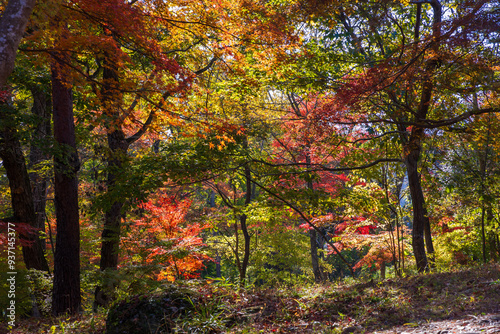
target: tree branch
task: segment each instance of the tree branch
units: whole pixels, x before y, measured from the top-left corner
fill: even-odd
[[[152,122],[156,113],[156,109],[153,109],[148,116],[147,120],[145,122],[139,130],[133,135],[125,139],[128,144],[131,144],[138,140],[147,130],[147,129]]]
[[[332,124],[341,125],[349,125],[370,124],[383,123],[400,125],[405,126],[415,126],[427,129],[433,129],[452,125],[473,116],[489,113],[496,113],[500,112],[500,108],[483,108],[485,109],[474,110],[465,112],[457,116],[448,119],[440,120],[431,120],[427,119],[413,122],[409,121],[401,121],[389,119],[380,119],[361,121],[348,121],[344,122],[338,121],[332,122]]]
[[[219,57],[213,57],[207,65],[207,66],[196,71],[193,72],[197,75],[199,75],[206,71],[210,69],[218,58]]]
[[[303,172],[304,173],[319,171],[324,171],[335,172],[357,170],[366,169],[374,166],[380,163],[387,162],[397,162],[402,163],[403,161],[402,159],[394,158],[382,158],[369,163],[365,165],[350,167],[344,167],[332,168],[319,164],[297,163],[292,163],[276,164],[272,163],[262,160],[252,159],[253,162],[261,163],[273,167],[290,166],[294,166],[313,167],[313,169],[308,169]]]

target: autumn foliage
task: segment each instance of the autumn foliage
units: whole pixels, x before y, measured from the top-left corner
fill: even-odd
[[[498,1],[396,0],[392,1],[296,0],[170,0],[50,0],[37,1],[33,11],[26,12],[27,29],[23,29],[13,71],[0,79],[8,84],[0,89],[0,244],[6,247],[6,222],[15,221],[17,253],[22,249],[27,269],[29,258],[47,259],[46,271],[69,274],[68,278],[53,280],[54,304],[70,295],[84,300],[68,308],[61,303],[53,314],[110,307],[115,301],[133,292],[147,293],[170,282],[203,279],[240,287],[298,283],[328,283],[347,276],[385,279],[385,274],[402,277],[416,270],[421,273],[447,266],[494,262],[500,260],[499,213],[500,182],[499,35],[500,19]],[[72,203],[64,206],[60,202],[58,177],[71,175]],[[7,6],[27,1],[9,0],[0,3],[0,30],[4,30]],[[42,236],[34,257],[24,249],[37,234]],[[27,207],[37,229],[25,225],[29,219],[15,217]],[[68,127],[57,125],[62,105]],[[0,60],[8,36],[0,34]],[[71,224],[56,214],[72,212]],[[64,230],[71,225],[73,239],[65,237]],[[72,135],[68,146],[62,134]],[[67,254],[79,255],[71,260],[64,258]],[[62,292],[62,287],[71,287],[71,293]]]
[[[121,262],[125,265],[137,265],[151,268],[151,276],[158,280],[165,280],[173,281],[177,279],[199,278],[200,271],[204,266],[203,262],[211,259],[202,253],[202,248],[205,246],[200,234],[207,226],[198,223],[190,224],[185,221],[185,216],[191,205],[191,200],[178,201],[173,197],[161,193],[158,197],[144,203],[139,206],[141,212],[140,217],[130,222],[127,226],[127,235],[122,238],[123,248]]]

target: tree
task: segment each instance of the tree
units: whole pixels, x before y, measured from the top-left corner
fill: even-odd
[[[25,223],[33,227],[37,227],[35,211],[29,178],[24,157],[18,136],[15,121],[12,120],[12,110],[9,104],[10,93],[7,87],[7,81],[14,68],[14,64],[18,47],[22,38],[36,1],[8,1],[0,19],[0,33],[3,37],[0,43],[0,103],[2,108],[0,116],[0,157],[8,175],[14,214],[13,221]],[[43,253],[43,247],[37,231],[26,236],[20,236],[28,242],[23,244],[23,256],[27,268],[31,268],[48,271],[48,266]]]
[[[201,252],[204,245],[200,234],[206,226],[202,226],[198,223],[189,223],[184,220],[191,204],[190,200],[179,201],[175,196],[170,196],[162,191],[150,195],[150,200],[140,205],[141,214],[131,225],[127,226],[122,242],[123,248],[121,252],[123,256],[122,261],[126,260],[126,263],[134,263],[140,266],[141,276],[148,276],[159,281],[165,280],[172,281],[199,277],[199,272],[204,266],[204,261],[211,260]]]
[[[337,214],[341,209],[329,205],[322,207],[319,192],[325,193],[333,198],[347,195],[339,190],[345,179],[345,174],[337,175],[332,172],[319,172],[316,167],[318,164],[332,168],[338,165],[343,156],[347,155],[349,150],[340,142],[335,143],[336,129],[327,129],[322,133],[317,132],[316,123],[314,118],[315,108],[323,103],[322,98],[313,96],[306,98],[301,98],[290,92],[288,98],[291,108],[291,112],[283,118],[283,133],[276,137],[274,145],[277,149],[273,158],[275,163],[281,163],[290,167],[294,165],[298,167],[299,179],[291,183],[291,188],[298,190],[304,188],[308,190],[303,190],[312,203],[310,208],[304,209],[312,217],[333,213]],[[316,282],[322,282],[326,280],[326,275],[320,265],[318,254],[318,246],[325,245],[325,225],[321,225],[322,232],[319,236],[315,228],[308,228],[310,237],[310,253],[314,277]],[[295,200],[302,197],[294,193]],[[291,178],[284,175],[288,172],[284,171],[283,178]],[[278,182],[277,187],[281,187]]]
[[[463,105],[448,103],[464,97],[463,91],[477,87],[478,83],[472,83],[465,64],[482,63],[474,68],[475,78],[479,79],[481,73],[491,71],[490,52],[494,52],[486,42],[497,23],[485,24],[485,18],[492,9],[485,1],[471,6],[462,3],[456,16],[447,18],[446,22],[442,22],[442,7],[440,1],[414,1],[418,8],[414,11],[394,3],[378,3],[368,7],[358,4],[337,8],[338,16],[315,12],[315,24],[320,25],[320,32],[316,35],[311,34],[309,48],[327,59],[337,59],[335,71],[325,68],[323,63],[315,64],[308,63],[306,57],[304,74],[312,76],[318,86],[330,85],[334,98],[331,103],[325,104],[323,115],[319,116],[320,124],[326,124],[370,126],[376,134],[373,138],[383,141],[397,135],[401,146],[402,158],[407,170],[414,215],[412,232],[413,248],[418,270],[422,271],[428,269],[427,253],[432,254],[433,250],[427,209],[419,171],[423,146],[428,129],[446,128],[475,114],[499,111],[497,107],[486,107],[480,110],[462,109]],[[334,119],[339,107],[345,109],[352,119],[341,121]],[[338,54],[333,46],[347,46],[352,50],[350,54]],[[424,4],[431,4],[432,10],[430,17],[425,11],[417,10]],[[465,78],[460,88],[454,88],[452,83],[459,78]],[[391,33],[400,37],[399,45],[392,43]],[[411,26],[402,22],[412,16],[416,17]],[[472,55],[467,52],[471,48],[486,51]],[[414,34],[414,43],[407,43],[407,36]],[[419,31],[425,21],[426,35]],[[477,40],[472,38],[476,33],[484,38]],[[293,61],[291,56],[286,61]]]
[[[149,130],[154,120],[165,107],[171,97],[184,95],[190,88],[195,76],[206,70],[192,71],[182,66],[174,58],[167,58],[164,54],[182,52],[182,50],[164,50],[160,40],[156,40],[156,31],[150,31],[146,19],[150,19],[159,26],[169,22],[169,18],[155,19],[141,12],[141,8],[132,4],[116,4],[123,15],[129,17],[134,24],[117,20],[114,10],[107,7],[101,8],[98,2],[95,9],[87,4],[84,8],[90,12],[95,11],[102,15],[102,21],[98,23],[98,28],[102,29],[106,38],[106,48],[102,54],[98,54],[98,60],[102,62],[102,79],[100,87],[94,91],[100,101],[100,105],[103,115],[108,147],[106,187],[108,194],[115,194],[117,175],[123,172],[127,164],[129,147]],[[123,197],[112,198],[105,211],[100,266],[100,271],[117,270],[120,238],[120,228],[124,205]],[[128,53],[139,55],[148,59],[143,66],[151,70],[150,74],[141,73],[142,82],[135,82],[135,78],[130,76],[136,69],[136,64],[130,61]],[[112,300],[112,291],[105,291],[100,287],[96,287],[96,305],[105,306]],[[146,120],[132,133],[128,136],[127,122],[131,120],[138,123],[135,119],[141,112],[146,113]],[[144,110],[135,110],[140,100],[147,101],[149,109]],[[130,91],[130,87],[134,87],[131,103],[127,105],[125,92]],[[181,42],[182,49],[187,44],[187,50],[200,42],[198,41]],[[120,50],[121,45],[126,45],[125,49],[130,49],[129,53]],[[156,8],[160,17],[164,14],[161,8]],[[173,41],[174,45],[179,41]]]
[[[101,270],[117,270],[121,220],[124,214],[125,194],[119,192],[120,186],[116,182],[117,176],[125,171],[129,157],[129,147],[146,133],[162,111],[176,119],[177,114],[166,111],[168,99],[181,100],[185,92],[189,90],[195,76],[203,72],[208,64],[213,64],[204,55],[213,53],[209,50],[198,47],[185,58],[178,61],[191,65],[190,55],[199,56],[195,65],[200,70],[191,70],[170,56],[174,53],[181,55],[202,42],[199,38],[210,25],[211,15],[206,15],[207,22],[196,23],[198,18],[190,20],[189,16],[194,14],[188,9],[172,13],[161,4],[117,1],[75,1],[63,5],[47,3],[47,7],[54,6],[49,10],[39,12],[51,20],[55,9],[60,21],[70,23],[64,31],[64,39],[52,46],[53,35],[60,34],[61,27],[41,25],[36,27],[28,52],[47,53],[46,45],[50,45],[49,53],[68,52],[68,56],[59,57],[60,66],[65,65],[63,76],[67,77],[66,85],[76,80],[79,84],[74,87],[79,90],[75,96],[83,96],[98,103],[86,103],[90,110],[80,117],[87,122],[86,126],[104,129],[108,151],[105,158],[107,165],[103,204],[104,224],[102,237]],[[107,305],[113,292],[101,292],[98,287],[96,294],[98,304]],[[171,40],[165,42],[167,30]],[[185,18],[181,28],[176,25]],[[185,17],[177,17],[182,13]]]
[[[479,236],[476,248],[481,249],[480,256],[485,264],[490,259],[498,259],[498,235],[495,228],[498,212],[497,203],[494,199],[498,197],[498,187],[499,165],[497,150],[498,120],[498,114],[488,114],[475,117],[469,125],[467,131],[458,138],[456,133],[449,133],[445,135],[443,145],[449,149],[443,149],[444,153],[438,173],[441,181],[440,198],[436,200],[434,205],[439,214],[437,216],[442,234],[448,233],[458,229],[469,230]],[[458,209],[454,212],[443,208],[451,196],[463,209],[471,211],[464,220],[462,210]],[[478,251],[475,256],[479,257]]]
[[[23,248],[23,256],[26,267],[45,271],[49,270],[44,254],[42,243],[39,237],[39,231],[36,222],[36,216],[31,188],[30,180],[26,166],[25,159],[16,129],[16,126],[12,124],[13,120],[8,118],[15,117],[12,112],[8,112],[8,106],[4,103],[0,117],[0,156],[3,166],[6,170],[11,190],[11,196],[12,206],[14,213],[14,217],[5,219],[17,223],[24,223],[34,228],[29,234],[20,234]]]
[[[54,58],[51,68],[52,80],[52,95],[54,130],[54,137],[59,147],[54,158],[54,179],[55,203],[57,227],[56,246],[54,258],[54,272],[52,304],[52,311],[56,316],[64,313],[75,314],[79,312],[81,307],[80,284],[80,232],[78,204],[78,181],[77,174],[80,167],[80,163],[76,149],[76,144],[71,83],[68,79],[68,70],[66,66],[69,62],[69,55],[65,52],[52,53]],[[64,35],[60,37],[64,39]]]
[[[36,217],[36,221],[35,226],[42,231],[45,231],[46,212],[48,179],[48,174],[45,167],[48,165],[51,155],[47,152],[46,145],[51,140],[52,126],[51,122],[52,108],[51,94],[45,90],[48,90],[44,83],[29,87],[33,100],[33,105],[31,109],[31,113],[35,118],[35,128],[31,140],[28,168],[31,170],[29,175],[32,185],[34,206]]]

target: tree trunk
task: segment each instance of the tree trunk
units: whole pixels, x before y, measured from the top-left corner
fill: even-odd
[[[312,266],[315,282],[318,283],[324,281],[324,276],[322,272],[321,268],[319,264],[318,249],[317,234],[316,230],[312,229],[309,231],[310,245],[310,251]],[[310,169],[311,167],[311,161],[309,153],[310,146],[309,143],[306,147],[307,150],[306,155],[306,160],[307,168]],[[308,180],[307,184],[307,188],[312,191],[314,190],[313,182]]]
[[[36,0],[9,0],[4,10],[1,14],[0,23],[0,90],[4,90],[7,83],[7,80],[14,68],[15,59],[18,47],[34,7]]]
[[[106,210],[103,231],[101,237],[102,243],[101,247],[100,270],[103,272],[107,270],[117,270],[118,264],[120,237],[120,232],[122,215],[123,201],[119,200],[114,200],[110,208]],[[112,191],[116,180],[116,174],[123,166],[128,148],[128,144],[122,130],[118,129],[108,134],[108,144],[110,151],[107,161],[108,169],[107,181],[106,182],[108,192]],[[102,286],[97,287],[95,293],[95,305],[105,307],[114,299],[114,291],[118,283],[114,279],[108,278],[105,274]]]
[[[487,258],[486,243],[485,224],[485,212],[486,212],[484,203],[482,203],[481,212],[481,241],[482,245],[483,263],[486,264],[487,262]]]
[[[484,154],[479,153],[479,167],[481,183],[480,191],[481,205],[482,214],[481,215],[481,239],[482,243],[483,261],[485,265],[487,262],[486,236],[485,227],[485,218],[487,207],[491,211],[491,203],[489,203],[489,196],[487,196],[486,185],[487,180],[489,176],[488,165],[489,160],[491,123],[491,116],[489,119],[486,136],[486,141],[484,150]],[[475,108],[477,108],[477,96],[475,96]]]
[[[108,193],[112,191],[115,186],[117,173],[123,168],[125,162],[129,144],[121,127],[121,124],[113,124],[113,122],[119,122],[122,99],[122,94],[119,88],[119,77],[117,65],[111,62],[107,57],[104,62],[102,94],[102,105],[106,114],[111,120],[110,124],[105,125],[108,132],[107,137],[109,152],[107,158],[107,173],[106,188]],[[106,210],[105,215],[103,231],[101,237],[102,242],[101,249],[100,269],[103,273],[107,270],[116,270],[118,267],[118,262],[123,201],[115,198],[110,207]],[[106,307],[114,298],[114,291],[118,283],[115,279],[109,278],[105,273],[102,285],[97,287],[95,293],[95,306],[101,306]]]
[[[250,251],[250,236],[248,232],[248,229],[246,224],[247,218],[246,214],[242,214],[240,217],[240,225],[244,238],[244,251],[243,260],[241,264],[240,273],[240,285],[243,286],[245,282],[246,277],[246,273],[249,261]]]
[[[426,209],[425,208],[424,217],[425,217],[424,222],[425,223],[424,228],[424,232],[425,242],[428,260],[430,267],[431,268],[435,268],[435,259],[434,250],[431,231],[430,224],[430,220]]]
[[[0,116],[0,155],[7,173],[11,189],[12,203],[14,214],[14,220],[34,225],[34,211],[28,175],[20,143],[16,135],[16,128],[8,125],[8,117],[3,109]],[[0,19],[0,65],[0,92],[6,90],[7,81],[14,68],[15,59],[17,50],[36,2],[35,0],[9,0],[6,5]],[[34,243],[29,247],[23,247],[23,256],[27,267],[48,271],[48,266],[44,257],[38,235],[34,235],[27,238]],[[0,100],[0,104],[6,104],[7,100]],[[0,94],[1,99],[4,94]]]
[[[66,313],[75,314],[79,312],[81,308],[80,283],[80,239],[78,201],[78,186],[77,173],[79,169],[79,161],[76,149],[75,128],[74,124],[72,98],[72,90],[68,87],[68,83],[63,80],[63,61],[54,61],[52,68],[52,91],[53,105],[54,137],[59,146],[54,158],[55,169],[54,173],[55,179],[54,187],[55,193],[55,206],[57,226],[56,245],[54,260],[54,277],[52,305],[52,311],[55,316]],[[61,58],[66,56],[61,54],[57,56]]]
[[[385,280],[386,276],[386,265],[385,261],[383,261],[380,266],[380,280]]]
[[[316,230],[312,229],[309,231],[310,243],[310,253],[311,257],[312,265],[315,281],[317,283],[319,283],[323,281],[323,275],[321,274],[321,270],[319,264],[318,250],[317,243],[317,235]]]
[[[102,245],[100,267],[102,271],[108,268],[117,269],[118,261],[118,256],[120,236],[120,226],[122,215],[123,200],[115,200],[105,214],[105,219],[102,237],[103,242]],[[108,145],[111,152],[107,160],[108,170],[107,180],[106,183],[108,192],[112,190],[115,185],[116,178],[116,174],[123,166],[126,153],[127,155],[128,145],[125,139],[123,131],[120,129],[108,134]]]
[[[16,129],[11,125],[12,121],[8,119],[9,115],[4,110],[0,115],[0,157],[7,174],[11,191],[11,196],[12,208],[14,213],[13,222],[18,223],[25,223],[36,229],[36,218],[29,176],[25,163],[25,159]],[[20,234],[20,238],[22,243],[22,251],[25,264],[28,269],[36,269],[46,271],[50,271],[44,255],[42,244],[38,233],[34,232],[29,234]]]
[[[424,129],[415,125],[411,131],[409,139],[405,143],[403,152],[405,165],[406,165],[413,209],[413,221],[412,244],[418,272],[422,272],[429,269],[425,249],[426,249],[432,261],[434,252],[432,240],[429,217],[425,205],[425,200],[422,189],[420,176],[418,172],[418,162],[420,158],[422,148],[421,141],[424,136]],[[441,18],[442,14],[440,0],[428,0],[433,9],[433,31],[432,35],[433,39],[432,49],[434,56],[429,59],[422,74],[422,90],[420,96],[420,101],[416,111],[414,121],[419,122],[426,120],[429,110],[434,87],[434,75],[436,70],[439,66],[439,44]],[[418,39],[418,28],[415,29],[415,39]]]
[[[427,217],[427,213],[425,207],[425,202],[421,185],[420,176],[418,172],[418,162],[421,150],[420,138],[423,134],[423,129],[419,128],[420,129],[413,129],[410,138],[405,154],[405,163],[407,171],[413,210],[412,244],[418,272],[422,272],[428,269],[428,265],[424,240],[424,231]]]
[[[251,239],[246,222],[247,222],[247,215],[243,213],[240,217],[240,225],[244,238],[244,253],[240,271],[240,285],[244,284],[246,277],[246,271],[248,266],[250,254],[250,245]],[[245,207],[251,203],[252,197],[252,190],[251,173],[249,165],[245,165],[245,178],[246,186],[245,203]],[[244,145],[247,149],[247,144],[246,139]]]
[[[45,211],[46,206],[47,184],[47,177],[36,171],[41,163],[50,159],[49,154],[45,153],[43,148],[46,143],[46,139],[50,137],[51,129],[51,100],[50,95],[39,88],[31,88],[33,100],[32,114],[37,117],[37,125],[32,136],[29,159],[29,166],[30,170],[36,170],[29,173],[32,186],[34,207],[36,216],[35,226],[45,232],[45,220],[46,216]],[[42,242],[42,246],[45,248],[45,242]]]

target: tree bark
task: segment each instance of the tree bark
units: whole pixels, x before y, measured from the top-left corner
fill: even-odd
[[[121,222],[122,216],[123,201],[116,200],[111,203],[110,208],[106,210],[105,215],[103,231],[101,237],[102,242],[101,247],[100,270],[103,272],[107,270],[117,270],[118,266]],[[108,134],[108,144],[110,151],[107,161],[108,168],[106,185],[108,193],[115,186],[116,174],[123,166],[129,145],[125,138],[124,133],[120,128]],[[105,276],[102,285],[97,287],[95,293],[95,305],[105,307],[114,299],[114,291],[118,282]]]
[[[487,195],[486,183],[489,176],[488,168],[490,147],[491,118],[489,118],[486,136],[486,143],[484,150],[484,154],[481,152],[479,152],[479,163],[480,181],[481,185],[480,189],[481,207],[482,212],[481,217],[481,235],[483,258],[483,263],[486,264],[487,262],[486,236],[485,227],[485,217],[487,208],[491,210],[491,204]],[[475,96],[475,108],[477,108],[477,96]]]
[[[108,268],[116,269],[118,264],[118,255],[120,235],[120,224],[122,216],[121,212],[123,205],[123,201],[116,200],[106,212],[105,217],[104,229],[102,235],[102,240],[101,263],[100,261],[101,270]],[[106,184],[108,191],[112,190],[115,184],[116,178],[116,174],[123,166],[124,161],[128,148],[128,144],[125,139],[123,131],[120,129],[108,134],[108,145],[111,152],[107,160],[108,172]]]
[[[314,277],[316,283],[319,283],[323,281],[323,275],[321,274],[321,270],[319,264],[318,250],[317,241],[317,235],[316,230],[312,229],[309,231],[310,243],[310,252],[311,258]]]
[[[76,149],[75,129],[73,115],[72,92],[69,83],[64,81],[63,63],[60,59],[67,56],[59,53],[52,66],[52,87],[54,134],[55,139],[58,144],[58,151],[55,155],[54,160],[55,168],[54,172],[55,180],[54,186],[55,194],[55,206],[57,226],[56,245],[54,260],[54,278],[52,303],[52,311],[55,316],[66,313],[75,314],[79,312],[81,308],[80,283],[80,239],[78,201],[78,186],[77,173],[79,169],[79,161]]]

